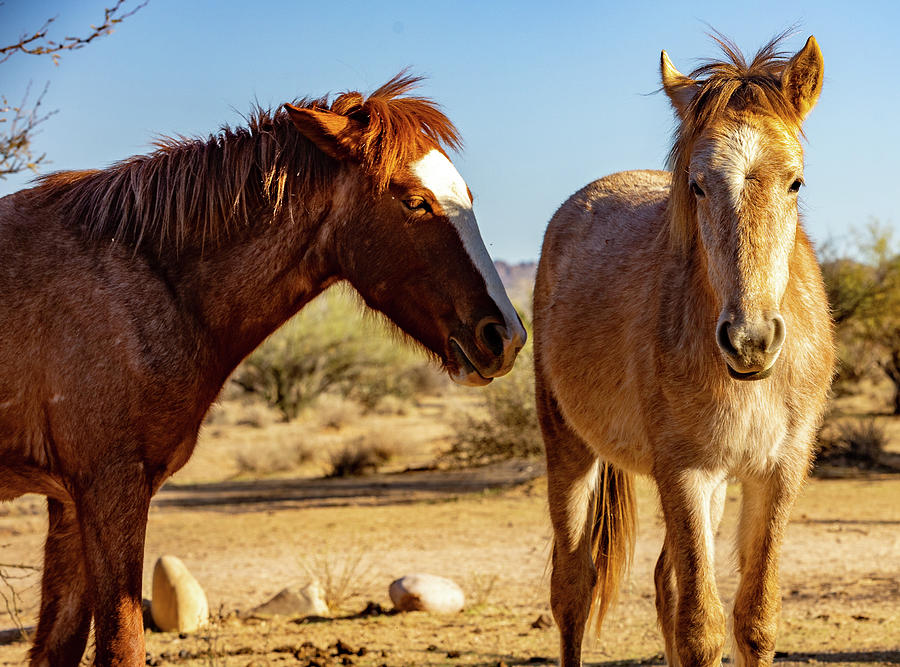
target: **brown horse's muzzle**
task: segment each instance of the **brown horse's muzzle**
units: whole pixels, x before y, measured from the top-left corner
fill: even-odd
[[[494,317],[489,317],[481,320],[476,327],[472,341],[468,345],[460,338],[450,337],[450,348],[452,357],[460,369],[449,374],[454,381],[465,386],[482,386],[487,384],[494,378],[504,375],[510,371],[519,352],[527,341],[527,335],[520,321],[509,327]]]

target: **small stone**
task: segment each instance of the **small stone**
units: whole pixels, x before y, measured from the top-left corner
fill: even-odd
[[[251,614],[257,616],[282,616],[294,618],[312,616],[330,616],[330,611],[324,600],[324,592],[319,582],[315,581],[303,587],[289,587],[282,590],[267,602],[251,610]]]
[[[544,629],[548,628],[552,626],[552,621],[544,614],[540,614],[535,621],[532,622],[531,627],[535,629]]]
[[[205,592],[180,559],[170,554],[158,559],[154,568],[152,586],[151,614],[154,624],[162,631],[170,632],[191,633],[208,624],[209,616],[209,608]]]
[[[446,653],[447,657],[452,659],[459,658],[461,654],[460,651],[456,650],[451,650]]]
[[[465,599],[463,592],[457,584],[449,579],[429,574],[410,574],[396,580],[390,585],[389,592],[391,599],[398,611],[428,611],[442,613],[455,613],[463,609]]]
[[[356,653],[356,650],[345,644],[342,640],[338,639],[334,647],[336,655],[352,655]]]
[[[150,599],[142,598],[142,614],[144,629],[147,630],[157,630],[152,618],[151,603]]]

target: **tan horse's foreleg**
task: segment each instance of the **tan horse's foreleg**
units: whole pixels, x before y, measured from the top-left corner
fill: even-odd
[[[696,470],[676,470],[673,464],[661,464],[655,473],[666,523],[666,544],[661,565],[657,567],[657,591],[662,583],[663,601],[658,603],[664,634],[669,627],[671,632],[666,636],[668,652],[677,654],[678,663],[674,663],[673,655],[668,656],[672,663],[700,667],[720,664],[725,640],[726,628],[724,612],[718,596],[714,575],[714,532],[718,517],[714,515],[723,477]],[[678,590],[672,614],[673,588]],[[674,617],[674,622],[667,626],[667,622]],[[674,587],[672,581],[672,569],[674,573]]]
[[[778,566],[782,539],[794,501],[799,491],[803,478],[801,472],[795,476],[786,478],[777,474],[764,481],[744,481],[741,514],[738,537],[738,548],[741,577],[734,608],[735,663],[742,666],[772,665],[774,656],[776,635],[781,605],[778,577]]]
[[[100,667],[145,665],[144,637],[141,604],[143,548],[150,496],[149,487],[140,464],[101,471],[90,486],[78,495],[78,511],[86,559],[89,584],[93,590],[96,649],[95,665]]]
[[[591,554],[591,530],[588,524],[593,493],[597,477],[597,458],[580,439],[565,423],[552,398],[541,391],[539,382],[538,395],[538,411],[544,438],[547,462],[549,508],[554,534],[551,581],[551,608],[560,631],[561,653],[561,667],[578,667],[581,663],[581,646],[590,610],[593,590],[597,577]]]
[[[677,601],[677,593],[674,566],[671,557],[672,547],[665,543],[655,566],[654,578],[656,593],[656,605],[658,621],[664,638],[666,662],[669,667],[679,667],[677,652],[675,648],[675,612]]]
[[[654,576],[656,591],[656,605],[659,624],[665,639],[665,652],[667,663],[670,667],[677,667],[679,663],[675,640],[676,626],[677,585],[672,557],[673,547],[665,542],[656,565]],[[727,487],[727,481],[723,480],[715,489],[711,495],[710,504],[710,522],[713,534],[716,533],[722,517]]]
[[[40,615],[33,647],[30,652],[30,664],[35,667],[61,667],[78,665],[84,652],[90,627],[91,609],[81,538],[74,505],[48,498],[49,525],[45,549]]]

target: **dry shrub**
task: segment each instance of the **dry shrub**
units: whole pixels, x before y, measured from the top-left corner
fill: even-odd
[[[323,394],[318,399],[312,409],[315,423],[321,428],[339,429],[358,420],[362,413],[362,407],[358,402],[337,394]]]
[[[484,400],[482,413],[462,415],[454,426],[455,433],[451,448],[444,457],[458,464],[476,465],[516,458],[530,458],[540,456],[543,452],[543,443],[537,418],[534,396],[533,362],[530,349],[520,354],[515,366],[509,375],[496,380],[482,390]]]
[[[23,616],[24,611],[21,593],[26,590],[38,586],[41,568],[33,565],[14,563],[0,563],[0,597],[7,613],[23,641],[30,641],[32,628],[26,628],[24,623]]]
[[[248,392],[259,395],[270,405],[279,410],[285,422],[293,419],[323,393],[336,393],[356,401],[368,410],[374,408],[384,396],[395,395],[408,398],[424,389],[430,376],[438,375],[418,350],[399,342],[378,317],[366,317],[357,297],[346,290],[330,290],[306,307],[250,355],[233,374],[232,381]]]
[[[398,454],[398,448],[395,443],[379,439],[374,439],[370,436],[362,436],[351,441],[331,457],[331,469],[326,477],[345,477],[360,476],[377,471],[379,467],[393,459]]]
[[[301,560],[300,564],[310,578],[319,582],[323,589],[324,598],[329,610],[333,613],[339,609],[350,599],[363,595],[370,586],[373,578],[373,567],[365,550],[359,546],[348,549],[342,549],[338,556],[333,553],[317,554]]]
[[[848,467],[873,470],[881,470],[889,467],[884,464],[883,456],[887,438],[885,431],[872,418],[847,420],[828,430],[829,435],[820,435],[815,463],[817,467],[825,465],[836,467]]]
[[[377,404],[373,410],[373,414],[384,415],[390,415],[405,416],[409,413],[410,401],[408,399],[393,395],[389,395],[382,398]]]
[[[240,473],[254,475],[268,475],[291,471],[298,467],[312,462],[315,458],[315,452],[313,448],[305,443],[299,443],[290,447],[277,447],[238,452],[235,456],[235,463]]]

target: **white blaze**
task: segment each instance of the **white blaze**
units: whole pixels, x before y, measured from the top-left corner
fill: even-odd
[[[409,166],[411,170],[424,186],[431,191],[455,228],[467,253],[484,280],[489,294],[503,315],[508,333],[512,336],[518,334],[523,341],[526,335],[515,310],[510,302],[497,272],[481,238],[465,182],[449,159],[438,150],[434,149]]]
[[[725,145],[721,147],[719,157],[723,164],[721,165],[727,176],[732,203],[738,208],[741,200],[741,196],[746,185],[746,179],[761,156],[763,145],[762,136],[757,130],[746,124],[742,124],[727,139]]]

